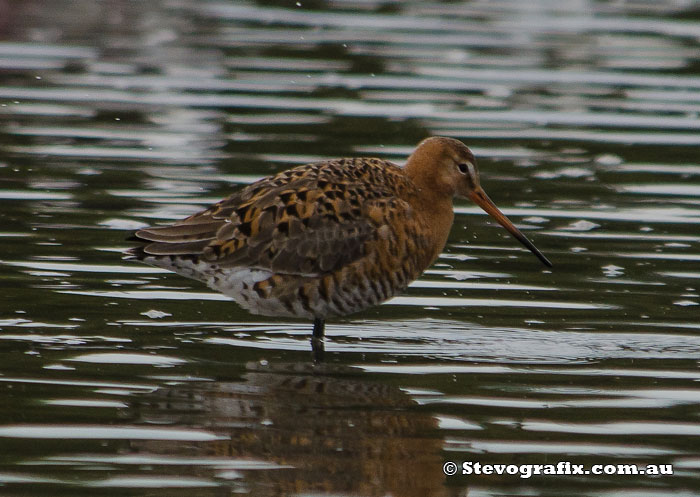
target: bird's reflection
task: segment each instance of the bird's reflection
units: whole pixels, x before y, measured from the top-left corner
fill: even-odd
[[[421,411],[407,394],[394,385],[366,381],[358,369],[331,365],[312,366],[307,364],[283,365],[249,364],[241,382],[182,383],[160,390],[152,401],[139,407],[139,416],[143,421],[206,429],[222,436],[222,440],[206,442],[133,442],[129,450],[152,454],[262,461],[275,464],[272,469],[241,472],[242,480],[235,483],[245,494],[279,496],[302,492],[376,496],[382,495],[427,497],[448,494],[442,469],[441,442],[435,418]],[[205,466],[196,471],[212,471]]]

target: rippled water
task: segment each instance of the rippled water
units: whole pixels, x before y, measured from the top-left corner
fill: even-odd
[[[694,496],[700,487],[700,118],[700,11],[696,2],[485,1],[436,3],[407,1],[113,2],[27,0],[0,3],[0,285],[0,495],[225,495],[500,496],[505,495]],[[548,271],[472,204],[460,203],[446,252],[403,296],[356,316],[328,323],[327,363],[315,368],[310,364],[309,323],[254,317],[198,284],[160,270],[120,260],[128,233],[139,226],[177,219],[227,195],[233,187],[296,164],[333,157],[368,155],[402,162],[421,138],[437,134],[457,137],[471,146],[479,159],[485,189],[555,265]],[[602,464],[673,465],[673,475],[581,475],[443,474],[445,461],[490,464]]]

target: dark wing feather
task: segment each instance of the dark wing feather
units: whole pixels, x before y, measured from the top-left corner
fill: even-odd
[[[347,159],[300,166],[254,183],[207,209],[170,226],[147,228],[138,231],[135,236],[149,243],[142,248],[145,255],[193,255],[222,267],[245,267],[265,269],[278,273],[306,275],[316,275],[333,271],[365,255],[367,242],[379,236],[377,231],[386,220],[375,215],[372,207],[395,198],[412,187],[396,165],[376,159]]]

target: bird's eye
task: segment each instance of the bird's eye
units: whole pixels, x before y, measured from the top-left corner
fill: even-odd
[[[462,174],[467,174],[468,170],[468,167],[466,163],[462,163],[458,164],[458,168]]]

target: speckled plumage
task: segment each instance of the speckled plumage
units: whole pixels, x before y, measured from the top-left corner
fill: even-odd
[[[395,164],[377,159],[342,159],[300,166],[258,181],[203,211],[170,226],[147,228],[137,232],[135,236],[147,242],[138,257],[144,261],[205,282],[214,289],[230,295],[251,312],[268,315],[319,318],[349,314],[386,300],[403,289],[423,271],[437,254],[421,236],[421,220],[412,207],[418,189]]]
[[[437,137],[422,141],[403,168],[384,160],[370,158],[333,160],[300,166],[257,181],[207,209],[172,225],[140,229],[134,236],[144,244],[130,251],[132,257],[204,282],[212,288],[232,297],[243,307],[256,314],[312,318],[321,323],[328,317],[351,314],[386,300],[403,290],[431,264],[445,245],[453,220],[453,196],[468,196],[483,207],[548,265],[546,260],[493,205],[480,187],[474,158],[470,150],[457,140]]]

